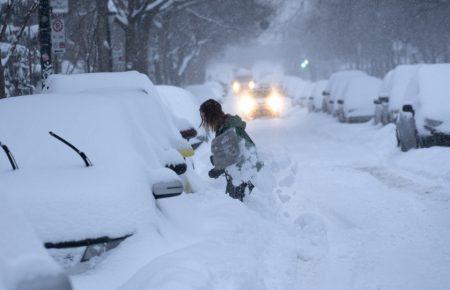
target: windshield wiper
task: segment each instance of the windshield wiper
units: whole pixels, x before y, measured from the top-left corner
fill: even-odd
[[[82,158],[84,162],[86,167],[90,167],[93,166],[93,165],[85,153],[81,151],[73,145],[63,138],[56,134],[50,131],[49,134],[53,137],[60,141],[69,147],[73,150]]]
[[[0,148],[1,146],[7,156],[13,170],[15,170],[19,169],[19,168],[14,157],[11,152],[7,146],[8,145],[2,144],[0,141]]]

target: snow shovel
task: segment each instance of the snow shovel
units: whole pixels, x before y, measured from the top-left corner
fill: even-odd
[[[214,165],[216,169],[224,169],[229,166],[238,163],[241,155],[239,142],[240,140],[235,130],[236,129],[229,129],[222,134],[217,137],[212,141],[211,150],[213,155]]]

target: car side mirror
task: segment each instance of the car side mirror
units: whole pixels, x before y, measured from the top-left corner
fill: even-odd
[[[413,117],[415,114],[415,112],[412,105],[408,104],[404,105],[403,104],[402,111],[404,112],[408,112],[412,113]]]
[[[380,105],[381,103],[382,102],[378,99],[374,99],[373,103],[376,105]]]
[[[174,181],[166,182],[161,182],[154,184],[152,188],[152,192],[155,198],[155,199],[159,199],[173,197],[180,195],[183,193],[183,185],[181,181],[179,180],[172,180]]]

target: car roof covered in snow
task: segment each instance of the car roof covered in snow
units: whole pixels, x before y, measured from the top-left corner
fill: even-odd
[[[382,82],[380,79],[370,76],[360,76],[349,79],[343,94],[344,98],[344,107],[346,111],[352,110],[356,110],[360,114],[366,114],[370,115],[373,114],[373,100],[377,98],[380,86]]]
[[[176,150],[188,145],[182,138],[160,103],[143,91],[116,91],[108,90],[103,93],[99,91],[88,93],[31,95],[0,100],[0,122],[6,125],[0,127],[1,141],[8,145],[15,156],[20,169],[10,173],[9,164],[0,159],[0,182],[4,191],[8,191],[19,199],[27,215],[35,227],[40,238],[46,241],[54,241],[93,238],[100,236],[117,236],[128,234],[136,229],[141,220],[151,221],[154,204],[151,188],[155,182],[172,180],[177,178],[176,174],[163,166],[167,164],[184,162],[181,156]],[[53,131],[65,138],[87,154],[94,166],[86,169],[80,157],[68,147],[50,136],[48,131]]]
[[[450,64],[432,64],[428,65],[422,65],[417,69],[408,86],[403,100],[403,104],[413,104],[419,116],[418,117],[434,119],[441,121],[450,122]]]
[[[174,86],[158,85],[156,88],[161,99],[164,104],[168,107],[172,114],[176,119],[184,119],[188,121],[188,124],[182,123],[177,125],[179,130],[184,130],[192,128],[197,128],[201,125],[201,120],[199,112],[200,102],[192,93],[185,89],[178,87]],[[192,127],[186,127],[187,125]]]
[[[193,96],[195,97],[199,104],[200,104],[209,99],[213,99],[221,103],[223,102],[223,98],[225,93],[224,90],[223,86],[218,82],[214,81],[210,81],[203,84],[201,84],[186,86],[185,89],[192,93]]]
[[[325,90],[326,91],[330,93],[330,98],[331,100],[335,100],[339,99],[342,95],[343,89],[344,89],[346,85],[348,80],[354,77],[363,76],[367,75],[364,72],[356,70],[343,70],[345,71],[340,71],[333,74],[331,76]]]
[[[152,83],[146,75],[133,71],[126,72],[104,73],[73,74],[69,75],[57,74],[51,75],[46,82],[46,86],[43,90],[43,93],[58,93],[62,94],[87,92],[107,90],[140,90],[145,92],[148,94],[155,94],[154,87]]]

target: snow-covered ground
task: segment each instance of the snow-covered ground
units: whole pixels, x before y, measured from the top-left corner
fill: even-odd
[[[92,262],[93,269],[71,276],[76,289],[121,289],[125,290],[170,289],[405,289],[448,289],[450,282],[450,148],[430,148],[402,153],[396,148],[393,125],[375,127],[369,124],[354,125],[340,124],[329,116],[321,114],[307,114],[304,109],[292,110],[285,119],[269,120],[257,120],[249,123],[248,130],[258,147],[265,164],[257,189],[243,204],[224,195],[224,180],[209,180],[206,173],[210,168],[208,146],[201,146],[194,159],[196,170],[203,178],[203,189],[199,192],[157,202],[159,213],[159,239],[143,232],[130,238],[104,257]]]

